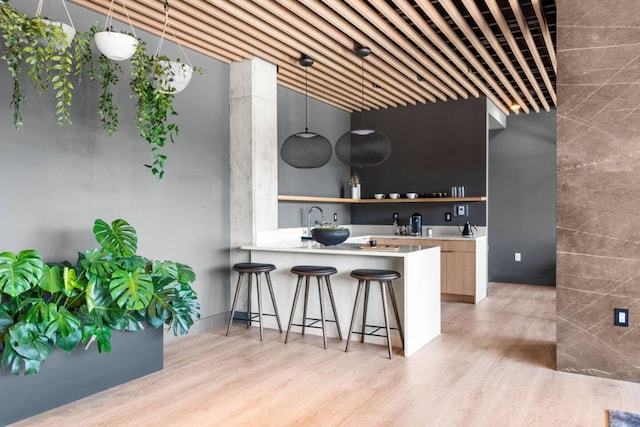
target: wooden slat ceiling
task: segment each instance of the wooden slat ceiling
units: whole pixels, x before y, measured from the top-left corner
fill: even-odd
[[[304,94],[304,68],[297,63],[302,53],[311,56],[316,63],[308,69],[308,92],[310,96],[347,111],[366,110],[470,98],[485,95],[508,115],[514,102],[526,113],[548,111],[556,105],[555,0],[283,0],[167,0],[169,5],[169,27],[166,38],[226,63],[259,56],[277,65],[279,84]],[[133,26],[157,35],[161,34],[165,19],[165,0],[124,0]],[[75,3],[106,15],[112,0],[70,0]],[[368,46],[373,53],[364,60],[364,102],[361,89],[363,61],[353,53],[357,46]],[[115,0],[113,18],[127,22],[121,0]]]

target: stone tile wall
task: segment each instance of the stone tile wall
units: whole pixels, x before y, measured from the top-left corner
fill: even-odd
[[[557,207],[557,369],[566,371],[640,382],[640,14],[640,3],[636,0],[562,0],[557,2],[558,14]],[[630,324],[627,328],[614,326],[614,307],[628,308]]]

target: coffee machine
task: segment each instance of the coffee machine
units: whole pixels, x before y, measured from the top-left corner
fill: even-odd
[[[422,234],[422,215],[418,213],[414,213],[410,218],[410,222],[409,223],[411,231],[411,235],[416,236],[421,236]]]

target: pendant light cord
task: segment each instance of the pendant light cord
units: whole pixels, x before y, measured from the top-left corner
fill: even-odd
[[[361,128],[364,129],[364,57],[362,57],[361,60]]]
[[[305,133],[308,133],[308,79],[307,75],[308,71],[308,67],[305,67]]]

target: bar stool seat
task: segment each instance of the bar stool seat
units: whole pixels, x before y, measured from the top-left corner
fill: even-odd
[[[380,336],[386,337],[388,349],[388,353],[390,360],[393,356],[391,340],[391,330],[398,330],[404,349],[404,337],[392,283],[392,281],[400,278],[401,276],[399,272],[391,270],[375,269],[356,269],[351,272],[350,276],[358,280],[358,287],[345,350],[348,353],[352,334],[357,333],[361,333],[361,342],[364,342],[365,335]],[[367,325],[367,312],[369,296],[370,281],[379,281],[381,290],[383,312],[385,325],[383,326]],[[363,288],[365,293],[363,309],[362,327],[360,332],[353,332],[355,324],[359,303]],[[389,327],[388,312],[387,291],[390,296],[395,317],[397,328],[393,328]],[[365,327],[374,327],[373,332],[366,333]],[[386,335],[381,335],[377,332],[384,327]]]
[[[291,272],[298,276],[295,294],[284,344],[288,343],[289,336],[292,325],[298,326],[302,326],[302,335],[304,335],[306,327],[313,328],[321,328],[323,333],[323,338],[324,348],[327,349],[326,322],[334,322],[337,328],[339,339],[342,340],[342,336],[330,280],[330,276],[338,272],[334,267],[324,266],[298,265],[291,268]],[[318,285],[318,289],[321,319],[307,317],[307,313],[309,292],[310,277],[316,277]],[[302,323],[298,324],[294,324],[293,322],[298,300],[302,286],[303,279],[305,280],[304,297],[304,303]],[[325,316],[323,288],[322,290],[323,277],[329,296],[334,318],[334,320],[328,320]],[[317,322],[321,322],[321,326],[316,326]]]
[[[272,264],[260,263],[237,263],[231,268],[239,274],[226,335],[229,336],[230,328],[233,322],[244,275],[248,273],[247,308],[247,329],[251,326],[253,320],[257,317],[259,324],[260,336],[261,342],[263,339],[263,315],[275,316],[278,326],[279,332],[282,333],[281,325],[270,276],[270,272],[277,268]],[[275,314],[266,314],[262,312],[262,298],[260,274],[264,274],[266,279],[271,298],[272,304]],[[251,311],[251,301],[252,279],[255,275],[258,306],[258,311],[257,315]]]

